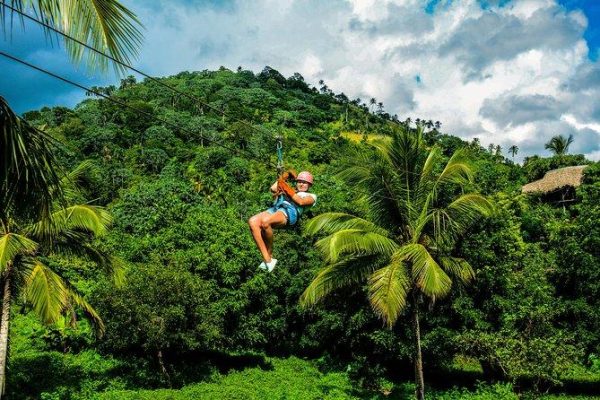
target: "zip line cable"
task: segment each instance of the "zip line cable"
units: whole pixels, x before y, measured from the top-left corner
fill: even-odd
[[[175,129],[184,131],[190,134],[198,134],[178,125],[163,119],[153,114],[137,108],[123,102],[117,100],[112,97],[99,92],[66,78],[11,55],[5,52],[0,50],[0,55],[11,60],[43,73],[71,85],[92,93],[109,101],[116,104],[130,109],[140,114],[147,116],[165,124]],[[248,156],[253,159],[256,155],[237,148],[226,146],[221,142],[214,140],[199,134],[200,138],[206,140],[207,142],[231,151],[239,155],[243,154]],[[394,199],[390,197],[374,193],[369,194],[353,188],[348,191],[353,192],[363,195],[386,199],[394,201]],[[267,164],[270,167],[280,167],[280,162],[276,165],[269,160]],[[278,143],[278,160],[280,154],[279,152],[281,148]]]
[[[116,59],[110,55],[103,52],[67,34],[45,22],[35,18],[20,10],[4,2],[0,2],[0,5],[62,36],[66,39],[70,40],[94,52],[107,58],[115,63],[135,72],[156,83],[176,93],[186,97],[231,120],[242,123],[256,132],[267,133],[276,139],[277,143],[278,163],[275,165],[269,161],[267,165],[271,167],[276,166],[279,175],[283,169],[281,136],[265,128],[260,129],[256,126],[238,118],[232,118],[224,111],[206,103],[196,96],[182,91],[165,83],[130,65]],[[160,118],[143,110],[131,106],[125,103],[116,100],[104,94],[86,87],[77,83],[19,59],[4,52],[0,52],[1,55],[67,83],[104,98],[116,104],[126,107],[144,115],[149,116],[172,127],[192,133],[192,132]],[[232,148],[224,145],[220,142],[208,138],[200,134],[200,138],[216,145],[240,154],[240,149]],[[393,200],[392,198],[385,196],[378,195],[377,197]],[[254,159],[254,154],[246,153],[251,155]]]
[[[259,128],[254,125],[247,122],[247,121],[231,117],[221,110],[203,101],[197,96],[182,91],[163,82],[159,79],[155,78],[144,72],[128,64],[116,59],[112,56],[85,43],[67,34],[47,23],[43,21],[31,16],[24,12],[4,2],[0,2],[3,7],[7,8],[16,13],[62,36],[66,39],[70,40],[96,53],[105,57],[113,62],[122,66],[143,76],[151,81],[171,90],[176,93],[186,97],[210,109],[224,117],[227,117],[236,122],[239,122],[258,132],[267,133],[274,136],[273,132],[265,128]]]
[[[0,51],[0,55],[11,60],[36,70],[57,79],[74,86],[92,93],[111,102],[130,109],[138,113],[152,118],[177,130],[181,130],[190,134],[196,135],[197,133],[170,122],[144,110],[132,106],[124,102],[117,100],[110,96],[104,94],[80,84],[69,79],[56,74],[43,68],[37,66],[2,51]],[[236,153],[239,155],[244,154],[254,158],[255,155],[251,153],[242,151],[243,150],[233,147],[227,146],[222,143],[199,134],[200,138],[215,145]],[[271,167],[275,167],[275,165],[270,161],[266,164]]]
[[[155,83],[172,91],[196,102],[233,121],[241,123],[253,130],[260,133],[267,133],[277,141],[277,151],[279,160],[277,166],[279,174],[283,168],[283,163],[281,154],[282,150],[281,144],[282,138],[280,134],[277,134],[264,127],[251,124],[244,120],[237,118],[233,118],[224,111],[217,108],[205,102],[197,96],[193,94],[187,93],[167,84],[156,78],[126,63],[116,59],[112,56],[85,43],[67,34],[47,23],[43,21],[31,16],[24,12],[0,0],[0,5],[30,20],[35,23],[44,27],[62,36],[66,39],[70,40],[124,67],[141,75]],[[95,91],[87,90],[93,93],[97,94]]]

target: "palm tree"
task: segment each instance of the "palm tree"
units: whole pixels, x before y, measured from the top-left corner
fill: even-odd
[[[54,156],[54,142],[48,135],[30,126],[14,114],[4,98],[0,97],[0,144],[2,159],[0,170],[0,218],[3,250],[0,259],[0,272],[4,281],[2,297],[2,318],[0,326],[0,395],[4,389],[4,373],[6,358],[6,348],[12,291],[11,282],[17,282],[19,277],[49,276],[52,282],[60,282],[41,267],[29,267],[32,272],[27,274],[27,260],[36,260],[42,246],[23,232],[15,231],[15,222],[40,217],[44,222],[41,226],[57,225],[56,234],[64,231],[60,227],[61,220],[64,228],[70,228],[74,214],[65,220],[58,215],[51,216],[52,198],[62,198],[58,175],[58,165]],[[79,41],[106,52],[116,60],[125,63],[130,63],[130,56],[135,56],[141,43],[140,23],[135,15],[116,0],[83,0],[79,1],[47,0],[13,0],[10,4],[20,11],[30,11],[47,23]],[[65,46],[72,61],[79,64],[86,55],[86,63],[90,70],[106,71],[109,61],[101,55],[87,50],[74,41],[65,41]],[[8,13],[3,9],[0,13],[0,26],[6,31],[7,26],[12,27],[12,13]],[[59,304],[60,299],[67,299],[66,294],[47,300]],[[114,62],[116,72],[124,72],[125,68]],[[26,287],[40,281],[33,278]],[[47,34],[52,34],[51,29],[45,28]],[[69,300],[77,300],[76,296],[70,296]],[[49,311],[57,311],[57,306]]]
[[[342,213],[327,213],[319,215],[308,222],[305,229],[309,235],[326,234],[316,244],[327,264],[316,276],[302,295],[300,301],[303,307],[313,306],[335,289],[348,285],[367,283],[369,300],[373,309],[389,327],[393,326],[406,306],[408,301],[412,302],[412,316],[415,341],[415,368],[417,388],[416,397],[424,399],[424,384],[420,343],[419,304],[424,296],[433,301],[448,294],[452,285],[452,277],[462,283],[467,283],[475,276],[472,268],[465,260],[450,255],[456,242],[472,222],[491,211],[491,205],[482,195],[464,192],[465,186],[473,179],[473,170],[468,159],[466,149],[457,150],[439,174],[436,167],[443,159],[442,150],[435,145],[430,151],[426,150],[421,127],[413,134],[406,128],[394,132],[390,140],[375,143],[378,157],[361,154],[349,159],[340,175],[350,187],[361,188],[366,202],[370,205],[370,217],[365,219]],[[438,194],[446,187],[458,189],[463,193],[448,204],[442,204]]]
[[[502,146],[498,144],[499,145],[496,145],[494,149],[495,153],[495,156],[502,157]]]
[[[3,163],[0,172],[0,218],[5,218],[8,210],[19,206],[27,207],[29,211],[36,209],[48,211],[52,201],[49,196],[49,187],[57,187],[56,163],[53,154],[53,142],[49,136],[36,129],[29,126],[15,115],[4,98],[0,97],[0,145]],[[83,0],[79,1],[49,0],[14,0],[9,4],[20,11],[30,11],[49,25],[54,27],[82,42],[87,43],[96,48],[105,51],[117,61],[129,63],[131,56],[135,56],[141,43],[140,23],[134,13],[123,6],[116,0]],[[85,48],[73,41],[65,40],[65,46],[73,62],[80,63],[86,53]],[[105,71],[109,60],[93,52],[87,52],[86,63],[91,70],[97,69]],[[12,27],[12,12],[6,13],[4,7],[0,13],[0,25],[5,30],[7,26]],[[122,72],[126,69],[114,62],[115,70]],[[51,30],[44,28],[48,34],[52,34]]]
[[[0,272],[2,276],[3,291],[2,304],[2,317],[0,325],[0,398],[4,393],[5,385],[10,309],[14,297],[21,295],[31,305],[33,310],[44,323],[54,323],[67,312],[74,316],[76,306],[80,308],[96,327],[99,334],[103,334],[104,326],[101,319],[94,309],[68,281],[44,263],[44,258],[52,254],[74,255],[96,262],[119,282],[121,270],[117,260],[96,249],[91,243],[91,236],[98,237],[105,233],[111,221],[110,215],[103,208],[91,205],[58,205],[50,214],[33,223],[21,223],[21,220],[8,216],[0,219]],[[78,190],[72,183],[80,179],[89,168],[89,163],[84,163],[62,179],[66,201],[80,197]]]
[[[519,147],[515,145],[512,145],[508,150],[511,154],[513,159],[518,152],[519,151]]]
[[[549,150],[555,155],[561,156],[567,153],[569,146],[573,143],[574,139],[571,133],[568,138],[563,137],[565,136],[559,135],[553,136],[550,141],[545,144],[545,149]]]
[[[373,108],[377,103],[377,102],[376,98],[372,97],[369,101],[369,103],[371,107],[371,112],[373,112]]]

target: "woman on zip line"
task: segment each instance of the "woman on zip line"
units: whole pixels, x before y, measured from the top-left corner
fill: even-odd
[[[278,260],[272,257],[273,243],[273,228],[281,228],[287,226],[294,226],[304,211],[316,204],[317,196],[308,192],[313,183],[313,176],[307,171],[300,172],[297,177],[293,171],[286,171],[270,188],[271,193],[276,197],[272,207],[250,218],[248,222],[254,239],[264,261],[259,266],[259,268],[272,272]],[[289,186],[287,182],[290,178],[296,181],[296,191]]]

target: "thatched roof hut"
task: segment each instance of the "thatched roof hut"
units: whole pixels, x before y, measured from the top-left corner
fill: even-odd
[[[578,166],[574,166],[557,169],[549,171],[545,174],[543,178],[522,186],[522,193],[536,193],[548,194],[557,191],[566,187],[572,187],[574,188],[580,186],[583,178],[583,172],[587,165],[582,165]]]

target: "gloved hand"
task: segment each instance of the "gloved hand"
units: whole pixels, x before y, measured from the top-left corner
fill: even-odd
[[[282,177],[285,182],[286,181],[290,179],[292,180],[296,180],[297,176],[296,170],[290,169],[286,171],[282,174]]]
[[[283,178],[283,175],[278,181],[278,191],[282,191],[284,193],[291,199],[296,193],[287,183]]]

